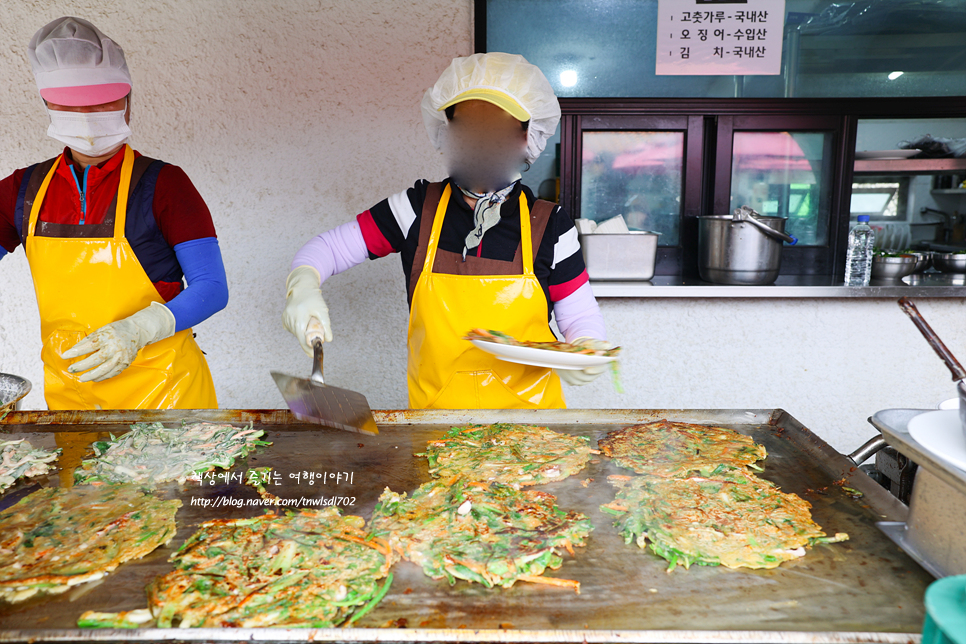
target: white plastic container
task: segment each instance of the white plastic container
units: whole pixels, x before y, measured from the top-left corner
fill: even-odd
[[[654,277],[658,234],[646,231],[631,231],[624,233],[596,233],[578,236],[590,280],[611,281],[646,281]]]

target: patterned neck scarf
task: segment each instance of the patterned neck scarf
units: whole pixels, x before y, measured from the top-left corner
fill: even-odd
[[[463,195],[477,200],[474,209],[474,227],[465,238],[463,253],[463,261],[465,261],[468,250],[479,246],[486,231],[492,228],[499,222],[501,217],[500,210],[502,205],[518,183],[518,179],[505,188],[498,191],[487,193],[476,193],[457,185]]]

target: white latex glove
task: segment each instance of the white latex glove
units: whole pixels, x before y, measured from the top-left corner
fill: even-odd
[[[167,307],[160,303],[154,302],[148,307],[124,319],[103,326],[61,354],[62,358],[68,360],[89,354],[86,358],[72,364],[67,368],[70,373],[86,372],[78,379],[83,382],[93,381],[99,382],[118,375],[134,361],[140,349],[147,345],[174,335],[176,323],[174,315]]]
[[[310,321],[314,318],[321,326],[322,342],[331,342],[333,338],[327,305],[322,297],[320,285],[321,278],[319,272],[311,266],[298,266],[288,276],[286,282],[286,303],[282,316],[283,325],[290,332],[295,335],[306,354],[311,357],[314,353],[310,340],[319,334],[309,332]]]
[[[574,369],[555,369],[555,371],[562,381],[571,386],[580,386],[588,384],[611,368],[609,364],[605,364],[580,370]],[[614,347],[610,342],[591,338],[577,338],[572,344],[584,346],[596,350],[606,350]]]

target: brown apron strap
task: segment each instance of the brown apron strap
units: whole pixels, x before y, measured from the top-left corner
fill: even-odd
[[[140,180],[148,168],[155,160],[144,156],[141,156],[134,159],[132,170],[132,174],[129,187],[128,202],[129,208],[131,203],[131,198]],[[117,193],[105,211],[105,216],[102,225],[109,225],[113,227],[116,215],[117,207]]]
[[[548,224],[554,208],[557,204],[545,200],[537,199],[530,211],[530,219],[533,261],[535,262]]]
[[[97,239],[113,237],[113,216],[111,223],[91,224],[71,224],[42,221],[38,220],[35,230],[36,237],[44,237],[74,239]]]
[[[413,294],[427,255],[427,248],[433,225],[437,208],[441,199],[444,186],[444,182],[436,182],[428,185],[419,221],[419,229],[418,240],[415,255],[411,269],[408,291],[408,301],[411,306]]]
[[[483,258],[478,258],[474,255],[468,255],[464,261],[462,254],[437,249],[437,257],[433,269],[436,273],[459,275],[497,275],[522,273],[523,268],[521,246],[518,245],[512,262]],[[410,278],[408,298],[410,305],[417,280],[421,274],[426,255],[428,242],[444,184],[430,184],[423,206],[420,224],[419,239]],[[536,200],[530,212],[530,220],[533,260],[535,261],[554,208],[556,204],[543,200]]]
[[[518,244],[511,262],[501,260],[482,258],[469,253],[464,260],[461,253],[455,253],[441,249],[437,249],[437,257],[433,268],[434,272],[442,274],[465,275],[511,275],[522,274],[523,270],[522,251],[522,244]],[[530,213],[531,241],[534,259],[538,251],[555,204],[544,201],[537,201]]]
[[[29,229],[29,220],[35,198],[43,182],[57,158],[56,157],[37,164],[32,171],[25,190],[23,205],[22,222],[22,238],[26,239],[27,233]]]
[[[108,238],[114,236],[114,225],[117,207],[117,196],[116,194],[106,209],[103,221],[98,224],[69,224],[38,221],[35,232],[36,236],[60,238]],[[155,160],[141,155],[134,160],[128,198],[129,209],[131,204],[131,198],[139,182],[148,168]],[[28,183],[28,192],[30,188]]]

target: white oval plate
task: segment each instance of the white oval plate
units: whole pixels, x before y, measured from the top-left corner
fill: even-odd
[[[919,154],[920,150],[916,149],[898,149],[894,150],[864,151],[855,151],[855,159],[904,159],[912,157]]]
[[[908,423],[909,434],[935,456],[966,471],[966,441],[958,410],[940,410],[927,412],[914,417]]]
[[[958,410],[960,407],[960,399],[957,397],[942,401],[937,405],[937,409],[944,410],[949,410],[953,409]]]
[[[503,360],[516,363],[542,367],[577,370],[589,367],[604,365],[616,359],[615,357],[569,353],[529,347],[521,347],[496,343],[484,340],[475,339],[470,341],[478,348],[494,355]]]

